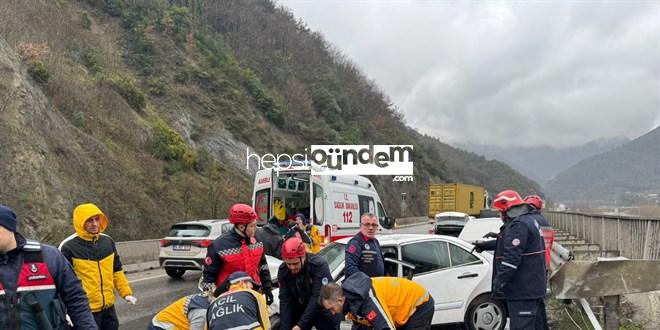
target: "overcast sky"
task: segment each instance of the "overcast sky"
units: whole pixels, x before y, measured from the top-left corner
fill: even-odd
[[[376,81],[403,113],[409,125],[449,143],[469,143],[525,146],[546,144],[558,147],[578,145],[599,138],[622,136],[635,138],[660,125],[660,1],[568,1],[488,2],[408,1],[278,1],[288,7],[313,30],[319,31],[358,65],[366,75]]]

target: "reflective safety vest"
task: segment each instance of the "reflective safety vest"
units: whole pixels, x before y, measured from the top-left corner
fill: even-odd
[[[32,240],[28,240],[22,249],[21,255],[22,259],[20,271],[18,276],[16,293],[5,292],[4,285],[0,282],[0,329],[7,330],[42,330],[46,329],[63,330],[67,329],[64,304],[57,294],[55,283],[43,259],[40,243]]]
[[[185,296],[162,310],[152,319],[152,324],[161,328],[166,329],[186,330],[191,328],[190,323],[189,314],[192,310],[199,309],[206,311],[210,304],[207,296],[199,294],[195,294],[193,295]],[[205,313],[201,317],[205,319]]]
[[[249,289],[236,289],[233,291],[224,293],[212,303],[207,312],[207,324],[209,330],[232,329],[236,329],[265,330],[270,329],[270,324],[268,307],[263,296],[257,292]]]
[[[264,250],[263,243],[256,240],[254,237],[250,239],[250,245],[246,244],[244,239],[233,237],[232,246],[218,251],[219,256],[222,260],[222,267],[215,283],[217,287],[221,286],[224,281],[233,273],[237,271],[246,271],[257,284],[261,285],[261,279],[259,275],[261,257],[264,255]]]

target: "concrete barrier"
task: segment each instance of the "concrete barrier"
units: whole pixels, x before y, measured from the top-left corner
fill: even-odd
[[[400,227],[404,226],[421,224],[424,223],[428,222],[430,220],[426,217],[422,216],[423,217],[413,217],[397,218],[396,221],[396,225]]]
[[[151,239],[148,240],[116,242],[117,252],[121,258],[122,264],[126,265],[133,264],[137,264],[147,262],[158,261],[160,244],[158,239]]]

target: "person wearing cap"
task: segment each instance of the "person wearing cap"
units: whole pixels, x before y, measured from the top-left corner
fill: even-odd
[[[77,206],[73,212],[73,224],[75,233],[62,241],[59,247],[63,254],[72,266],[77,276],[81,279],[83,287],[89,299],[89,304],[99,329],[118,329],[119,323],[114,306],[115,298],[115,289],[128,304],[135,304],[138,300],[134,296],[122,267],[121,261],[116,249],[115,243],[112,238],[104,233],[109,223],[107,216],[94,204],[86,203]]]
[[[279,297],[280,307],[280,329],[307,330],[314,327],[319,330],[332,330],[339,329],[342,316],[334,316],[320,306],[319,299],[321,287],[333,281],[327,262],[324,257],[308,253],[302,240],[296,236],[286,240],[283,245],[282,252],[283,261],[278,270]]]
[[[497,194],[493,201],[493,207],[499,210],[504,223],[495,241],[475,242],[475,248],[479,250],[490,250],[495,246],[493,269],[492,288],[492,294],[505,299],[510,320],[510,330],[529,329],[548,329],[544,300],[546,291],[545,245],[541,235],[540,225],[532,214],[535,210],[533,206],[527,204],[517,192],[512,190],[506,190]]]
[[[321,289],[319,300],[323,307],[335,315],[344,315],[356,325],[361,325],[368,329],[379,330],[411,330],[430,329],[435,308],[434,299],[424,287],[408,279],[395,277],[375,277],[371,278],[361,272],[357,272],[347,278],[341,285],[332,282]]]
[[[295,217],[295,221],[298,226],[303,229],[306,234],[309,238],[310,242],[306,244],[308,251],[314,254],[318,253],[320,250],[320,245],[323,240],[323,236],[320,235],[317,227],[309,223],[309,219],[307,219],[303,213],[297,213]]]
[[[206,313],[207,327],[210,330],[241,329],[258,330],[270,330],[270,324],[268,307],[262,295],[255,291],[259,286],[250,275],[245,272],[240,271],[232,273],[228,278],[229,286],[229,290],[220,294],[217,289],[214,296],[218,296],[211,304]]]
[[[313,243],[311,238],[306,230],[306,226],[305,219],[304,215],[302,213],[298,213],[294,218],[294,220],[289,223],[289,230],[284,237],[284,241],[292,237],[297,237],[301,239],[308,247]]]
[[[177,329],[204,330],[206,323],[206,314],[210,304],[211,297],[206,293],[199,293],[183,297],[166,307],[156,314],[149,325],[148,330],[168,330]]]
[[[0,329],[40,330],[45,329],[63,330],[68,329],[65,310],[69,315],[73,324],[72,329],[98,329],[90,310],[88,299],[83,290],[80,281],[63,255],[55,247],[26,239],[16,230],[17,224],[16,214],[8,206],[0,205],[0,312]]]
[[[208,248],[200,286],[201,290],[206,290],[213,284],[218,287],[233,273],[239,271],[246,272],[254,282],[260,285],[269,305],[273,302],[271,277],[264,251],[264,244],[255,237],[257,227],[256,223],[257,215],[253,208],[245,204],[235,204],[229,210],[229,222],[234,225],[233,229],[224,233],[220,237],[216,238]]]

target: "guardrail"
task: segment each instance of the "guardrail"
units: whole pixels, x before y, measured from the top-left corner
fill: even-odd
[[[595,244],[599,244],[602,250],[617,250],[622,256],[632,259],[660,260],[660,219],[630,216],[597,215],[575,212],[558,212],[544,211],[544,214],[553,227],[561,229]]]
[[[553,271],[561,267],[564,263],[568,262],[573,259],[572,253],[567,249],[558,243],[554,243],[552,248],[551,263],[551,270]],[[587,316],[587,318],[591,326],[595,330],[603,330],[597,318],[594,314],[588,302],[584,297],[579,299],[573,299],[582,309]]]

